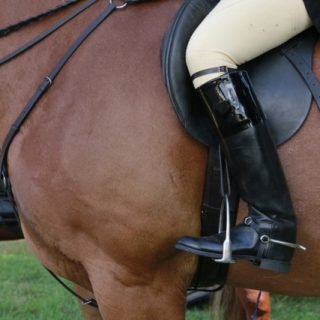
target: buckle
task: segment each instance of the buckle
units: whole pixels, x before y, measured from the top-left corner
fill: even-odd
[[[116,9],[121,9],[125,8],[128,4],[127,2],[123,2],[122,4],[116,6]],[[113,0],[109,0],[109,3],[112,4],[116,1]]]

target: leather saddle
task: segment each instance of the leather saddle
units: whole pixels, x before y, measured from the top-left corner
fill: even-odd
[[[211,122],[192,84],[185,61],[185,52],[189,39],[196,28],[206,16],[217,4],[219,0],[186,0],[172,21],[163,39],[161,54],[161,61],[164,81],[174,109],[182,125],[192,137],[209,147],[209,154],[207,172],[202,206],[200,215],[201,221],[201,235],[205,236],[218,232],[221,199],[219,194],[221,169],[221,160],[219,168],[218,145]],[[279,47],[239,67],[238,69],[247,70],[252,81],[254,89],[261,104],[272,136],[276,144],[280,145],[289,139],[299,130],[307,116],[310,109],[313,96],[320,106],[320,85],[311,69],[313,49],[318,36],[317,31],[312,28]],[[209,287],[215,284],[223,284],[227,273],[227,265],[218,264],[207,258],[200,257],[197,272],[192,282],[192,286],[197,290],[201,287]],[[233,220],[235,219],[238,201],[235,186],[232,186],[231,196]]]
[[[286,141],[296,133],[303,123],[308,114],[311,105],[312,95],[305,80],[290,59],[290,55],[298,57],[300,61],[309,71],[311,67],[313,47],[318,37],[317,31],[311,28],[283,45],[239,67],[239,69],[248,71],[258,98],[263,108],[271,134],[277,145]],[[205,108],[201,107],[201,102],[194,89],[185,63],[185,51],[189,40],[193,32],[203,19],[215,6],[220,1],[216,0],[201,0],[195,1],[187,0],[180,9],[166,33],[163,42],[161,56],[163,75],[168,92],[173,106],[180,121],[186,130],[197,140],[209,146],[217,144],[211,122],[206,115]]]

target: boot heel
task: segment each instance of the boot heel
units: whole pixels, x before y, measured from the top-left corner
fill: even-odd
[[[276,272],[281,272],[286,273],[284,272],[289,272],[290,268],[290,262],[275,260],[265,259],[261,259],[261,262],[259,266],[261,269],[265,269],[270,270]]]

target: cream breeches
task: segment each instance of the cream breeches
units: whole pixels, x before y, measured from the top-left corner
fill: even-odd
[[[224,66],[234,68],[278,46],[313,25],[304,5],[303,0],[221,0],[201,23],[193,34],[189,42],[186,53],[186,60],[190,75],[209,68]],[[200,76],[194,80],[194,86],[197,88],[206,82],[215,78],[223,73],[212,73],[212,74]]]

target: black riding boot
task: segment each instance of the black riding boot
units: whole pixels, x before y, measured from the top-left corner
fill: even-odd
[[[263,268],[279,272],[289,272],[291,258],[295,247],[304,248],[295,244],[296,238],[296,220],[292,204],[282,168],[273,142],[266,127],[261,109],[252,88],[246,72],[234,71],[224,75],[203,85],[199,90],[200,94],[213,121],[232,175],[237,185],[240,197],[248,203],[249,211],[248,215],[241,224],[237,225],[230,230],[232,256],[233,260],[249,260]],[[176,244],[176,248],[200,255],[221,259],[226,232],[199,238],[185,236],[179,239]]]

